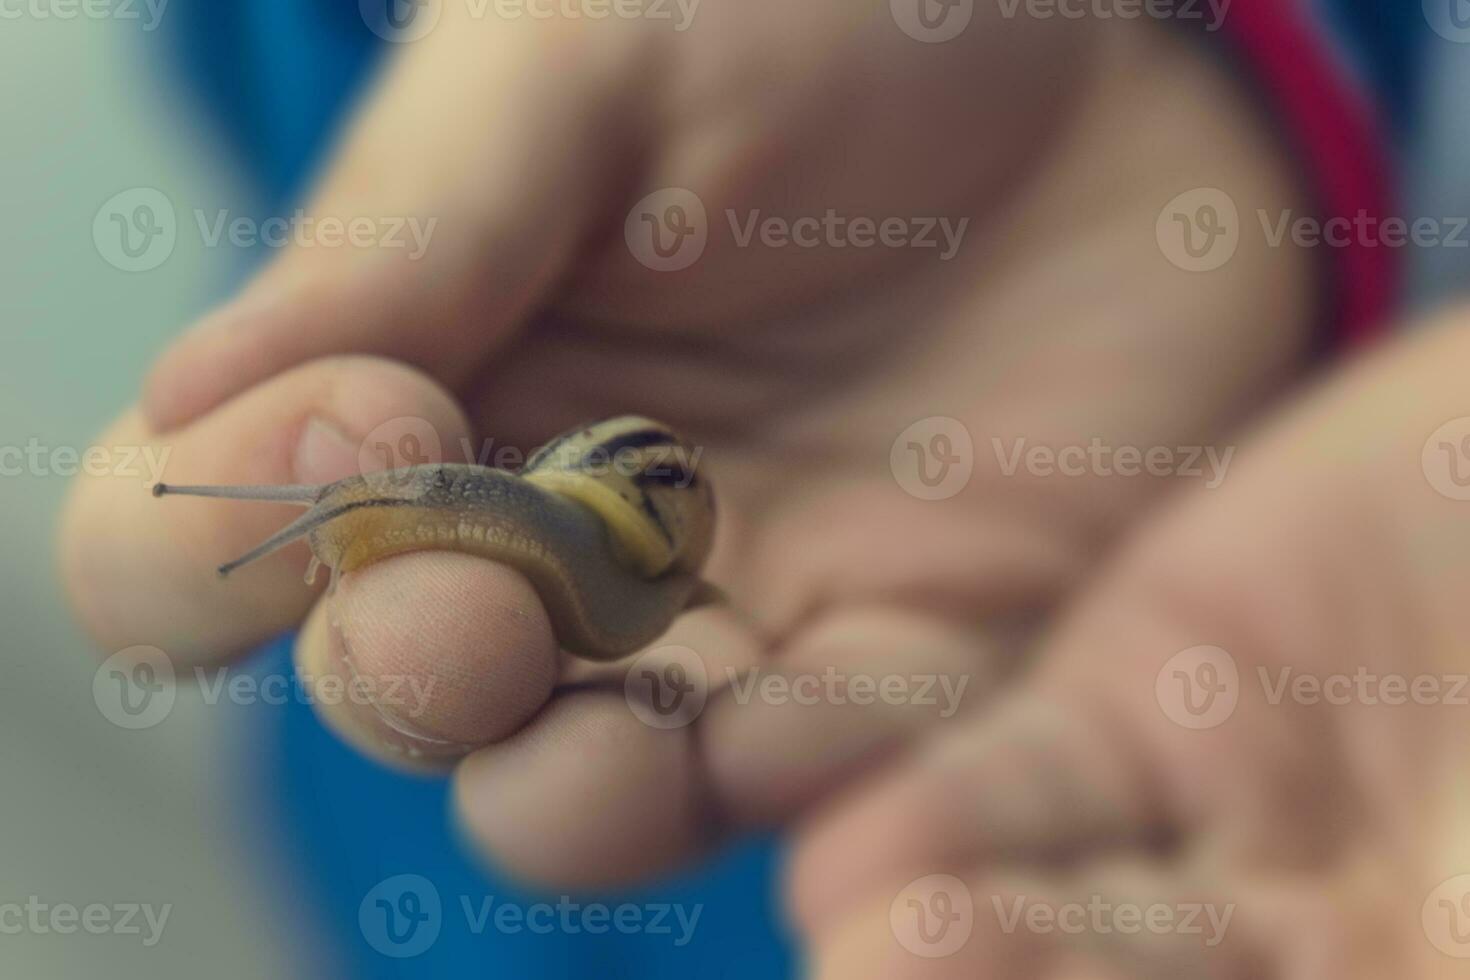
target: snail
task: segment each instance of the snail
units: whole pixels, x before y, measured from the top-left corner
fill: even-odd
[[[305,535],[314,555],[306,579],[311,584],[320,565],[329,566],[333,590],[340,575],[393,555],[420,550],[454,550],[503,562],[525,575],[545,605],[560,645],[573,654],[595,660],[614,659],[639,649],[658,637],[683,610],[723,599],[723,594],[700,577],[714,538],[714,502],[711,487],[694,469],[699,455],[664,424],[626,415],[566,432],[537,449],[519,472],[470,464],[425,464],[352,477],[319,486],[152,486],[154,496],[183,495],[297,503],[310,509],[255,548],[218,568],[221,577]]]

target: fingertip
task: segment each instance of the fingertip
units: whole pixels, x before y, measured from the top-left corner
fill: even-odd
[[[584,690],[558,697],[524,730],[502,743],[478,751],[463,761],[456,774],[455,797],[460,823],[471,839],[503,868],[525,880],[545,887],[586,889],[619,886],[657,876],[703,852],[710,842],[708,823],[699,801],[696,763],[688,729],[658,730],[637,719],[621,695],[603,690]]]
[[[342,741],[371,760],[406,773],[428,775],[447,771],[467,749],[412,735],[391,724],[371,705],[369,684],[348,665],[328,600],[316,605],[297,635],[293,655],[295,672],[319,720]]]
[[[711,776],[726,810],[742,825],[779,825],[872,769],[936,726],[953,724],[988,697],[1002,671],[1002,658],[995,645],[969,626],[957,626],[927,614],[874,603],[827,610],[784,641],[778,656],[748,672],[742,684],[724,691],[706,712],[705,724],[713,736],[703,742]],[[768,681],[774,684],[772,697],[755,696]]]
[[[223,485],[268,485],[324,482],[381,467],[385,461],[374,446],[385,441],[396,446],[404,434],[415,435],[414,455],[392,465],[437,460],[457,452],[456,440],[468,439],[468,421],[449,393],[427,376],[404,365],[378,358],[355,356],[313,361],[267,381],[177,431],[159,437],[137,412],[130,412],[95,441],[102,456],[117,463],[103,470],[85,470],[70,484],[59,530],[58,553],[64,588],[80,621],[104,649],[149,642],[186,661],[207,661],[243,651],[298,622],[314,603],[314,593],[300,584],[307,550],[295,543],[220,583],[213,570],[257,544],[300,512],[284,504],[146,496],[137,488],[169,482]]]
[[[957,969],[954,962],[926,960],[901,944],[892,925],[889,904],[881,895],[864,895],[862,905],[847,918],[820,934],[806,934],[810,953],[809,976],[816,980],[842,980],[857,976],[883,977],[887,980],[947,979],[982,976]]]
[[[428,462],[464,461],[473,431],[468,418],[456,397],[435,378],[406,363],[374,355],[356,354],[323,358],[287,372],[286,377],[309,371],[319,380],[323,409],[317,416],[331,420],[351,441],[353,451],[352,472],[362,472]]]
[[[940,786],[911,772],[891,771],[833,800],[799,831],[786,872],[785,890],[788,913],[800,929],[812,935],[840,920],[856,898],[861,898],[875,882],[884,880],[908,865],[933,863],[945,841],[955,840],[950,803]]]
[[[549,699],[558,675],[559,648],[546,612],[530,583],[513,568],[469,555],[444,550],[409,553],[383,560],[344,577],[331,604],[335,628],[328,631],[345,668],[380,691],[370,706],[377,722],[399,736],[456,747],[458,754],[506,738],[520,729]],[[394,689],[413,698],[384,696]]]
[[[290,256],[270,267],[239,294],[204,315],[159,355],[145,380],[141,396],[141,411],[155,431],[166,432],[190,423],[253,386],[305,364],[352,358],[348,351],[360,351],[386,362],[393,349],[398,308],[406,290],[399,277],[390,277],[379,260],[302,259]]]
[[[157,357],[147,373],[140,392],[138,408],[143,421],[153,433],[169,433],[187,424],[217,403],[211,392],[219,387],[208,352],[198,353],[208,347],[208,343],[200,343],[192,330],[179,337]]]
[[[258,284],[205,315],[186,330],[158,355],[143,383],[139,406],[143,418],[155,433],[168,433],[193,421],[235,394],[264,379],[267,345],[258,327],[280,312],[279,292]]]

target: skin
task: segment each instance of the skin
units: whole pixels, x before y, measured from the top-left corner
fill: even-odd
[[[1033,669],[996,704],[826,805],[803,825],[790,878],[794,914],[811,943],[816,976],[1027,977],[1417,978],[1467,976],[1463,950],[1444,942],[1466,873],[1464,762],[1470,743],[1462,680],[1469,670],[1461,611],[1470,579],[1466,503],[1442,495],[1425,476],[1420,457],[1437,428],[1470,412],[1458,368],[1470,354],[1470,314],[1458,309],[1406,327],[1407,337],[1299,398],[1243,447],[1238,468],[1220,492],[1188,495],[1149,519],[1041,640]],[[1195,902],[1234,909],[1223,943],[1207,948],[1198,935],[1005,933],[990,903],[994,894],[1007,909],[1016,896],[1054,908],[1096,897],[1143,906]],[[888,930],[889,905],[911,880],[942,869],[964,881],[976,898],[975,932],[963,950],[948,959],[923,961],[900,948]],[[1206,642],[1229,651],[1242,677],[1233,714],[1215,727],[1189,731],[1171,722],[1155,700],[1155,679],[1175,653]],[[1386,684],[1358,693],[1270,695],[1285,669],[1296,679],[1372,676],[1436,685],[1397,692]]]
[[[668,731],[643,725],[623,700],[621,670],[566,663],[531,583],[506,566],[453,552],[406,553],[348,575],[328,602],[299,587],[305,555],[284,551],[225,588],[198,571],[280,526],[272,510],[183,501],[166,515],[119,480],[79,480],[61,532],[62,573],[80,616],[106,648],[152,642],[183,662],[229,656],[304,618],[296,659],[304,675],[434,678],[431,702],[410,717],[400,705],[326,705],[323,719],[365,753],[395,764],[454,766],[459,817],[502,867],[559,889],[627,883],[688,863],[737,829],[793,826],[792,915],[817,974],[837,976],[1135,975],[1139,947],[1115,935],[1087,948],[994,928],[986,894],[1092,891],[1240,896],[1244,947],[1203,963],[1197,946],[1175,960],[1226,976],[1341,976],[1391,957],[1397,976],[1435,962],[1416,930],[1420,885],[1455,863],[1450,758],[1463,758],[1463,723],[1409,712],[1346,718],[1286,706],[1186,739],[1151,704],[1159,665],[1183,647],[1211,641],[1235,650],[1243,671],[1303,649],[1344,664],[1404,655],[1436,668],[1457,658],[1454,600],[1468,583],[1460,511],[1427,498],[1416,454],[1434,423],[1460,415],[1465,328],[1360,370],[1244,441],[1228,484],[1173,504],[1167,479],[1006,475],[989,438],[1053,445],[1218,445],[1277,403],[1310,348],[1315,257],[1244,234],[1232,261],[1204,275],[1165,262],[1152,235],[1164,204],[1193,187],[1225,187],[1246,214],[1307,206],[1255,103],[1190,44],[1141,23],[1003,17],[976,4],[975,24],[953,43],[922,46],[894,30],[885,4],[706,2],[688,33],[631,21],[469,21],[405,47],[348,134],[312,203],[316,214],[439,215],[444,224],[422,261],[348,248],[287,251],[243,294],[165,351],[142,397],[100,441],[172,447],[171,481],[198,483],[326,483],[358,470],[360,443],[386,420],[412,415],[436,431],[442,456],[476,434],[527,447],[577,420],[633,410],[669,420],[707,450],[722,494],[711,574],[753,618],[705,609],[678,620],[666,640],[698,651],[713,684],[696,721]],[[622,217],[649,191],[692,188],[717,220],[725,212],[971,216],[965,247],[945,264],[903,250],[738,248],[724,235],[685,274],[655,273],[634,262],[620,239]],[[817,673],[934,675],[973,682],[954,717],[918,705],[778,704],[736,698],[725,668],[790,678]],[[927,961],[898,947],[886,918],[902,883],[939,870],[972,882],[984,917],[957,957]],[[975,472],[962,495],[921,502],[894,486],[887,449],[911,420],[956,417],[975,435]],[[1344,630],[1341,609],[1360,607],[1373,629]]]

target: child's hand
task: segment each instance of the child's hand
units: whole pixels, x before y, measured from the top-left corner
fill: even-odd
[[[1432,332],[1353,370],[1249,445],[1222,490],[1199,494],[1150,523],[1072,607],[1042,645],[1039,668],[981,716],[932,740],[813,820],[797,850],[793,883],[797,913],[822,977],[1191,977],[1301,980],[1466,975],[1444,970],[1469,952],[1470,862],[1465,768],[1470,739],[1466,598],[1470,593],[1470,398],[1462,368],[1470,359],[1470,321],[1462,311]],[[967,891],[974,919],[957,919]],[[940,872],[956,879],[911,882]]]
[[[447,458],[477,432],[524,447],[574,422],[631,411],[663,418],[699,441],[720,494],[720,547],[711,573],[764,628],[717,610],[689,616],[675,631],[724,689],[727,667],[879,678],[976,675],[960,707],[973,708],[1033,623],[1062,598],[1168,479],[1045,476],[1015,456],[1032,448],[1170,449],[1208,444],[1272,390],[1304,351],[1312,290],[1304,256],[1245,236],[1230,264],[1205,277],[1180,271],[1161,253],[1154,226],[1168,200],[1195,187],[1218,187],[1273,213],[1301,204],[1265,128],[1228,78],[1191,47],[1129,22],[1101,32],[1083,23],[984,14],[949,45],[921,45],[896,28],[885,2],[705,2],[689,32],[665,35],[630,22],[443,24],[393,65],[325,178],[316,216],[439,219],[424,256],[374,249],[295,249],[161,359],[143,402],[104,437],[110,443],[165,442],[172,450],[169,480],[188,483],[320,483],[359,471],[362,445],[386,420],[413,415],[435,430]],[[937,720],[935,707],[743,704],[716,690],[695,725],[667,732],[643,725],[625,703],[621,686],[551,689],[589,671],[562,665],[541,604],[521,576],[489,561],[439,551],[403,555],[348,576],[328,603],[300,584],[305,549],[286,551],[220,584],[211,569],[280,525],[276,507],[215,501],[154,501],[133,484],[83,479],[68,506],[63,573],[82,616],[105,645],[155,644],[182,662],[239,653],[306,619],[297,654],[304,674],[357,674],[378,691],[409,675],[429,699],[324,707],[328,721],[366,750],[388,759],[450,762],[487,743],[459,769],[462,810],[475,832],[516,870],[572,884],[645,875],[700,850],[716,827],[783,820],[836,787],[878,753]],[[956,254],[942,261],[934,248],[741,245],[729,222],[825,215],[972,220]],[[890,469],[890,447],[906,426],[935,415],[957,418],[973,440],[973,477],[957,497],[929,502],[906,493]],[[624,220],[644,196],[665,186],[692,189],[708,214],[704,255],[682,272],[645,269],[624,240]]]

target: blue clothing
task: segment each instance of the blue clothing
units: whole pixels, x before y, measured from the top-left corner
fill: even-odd
[[[1416,109],[1419,84],[1416,69],[1416,52],[1425,39],[1426,26],[1419,3],[1414,0],[1315,0],[1315,6],[1321,18],[1350,52],[1367,86],[1386,110],[1386,118],[1400,140],[1407,139],[1417,123]]]

